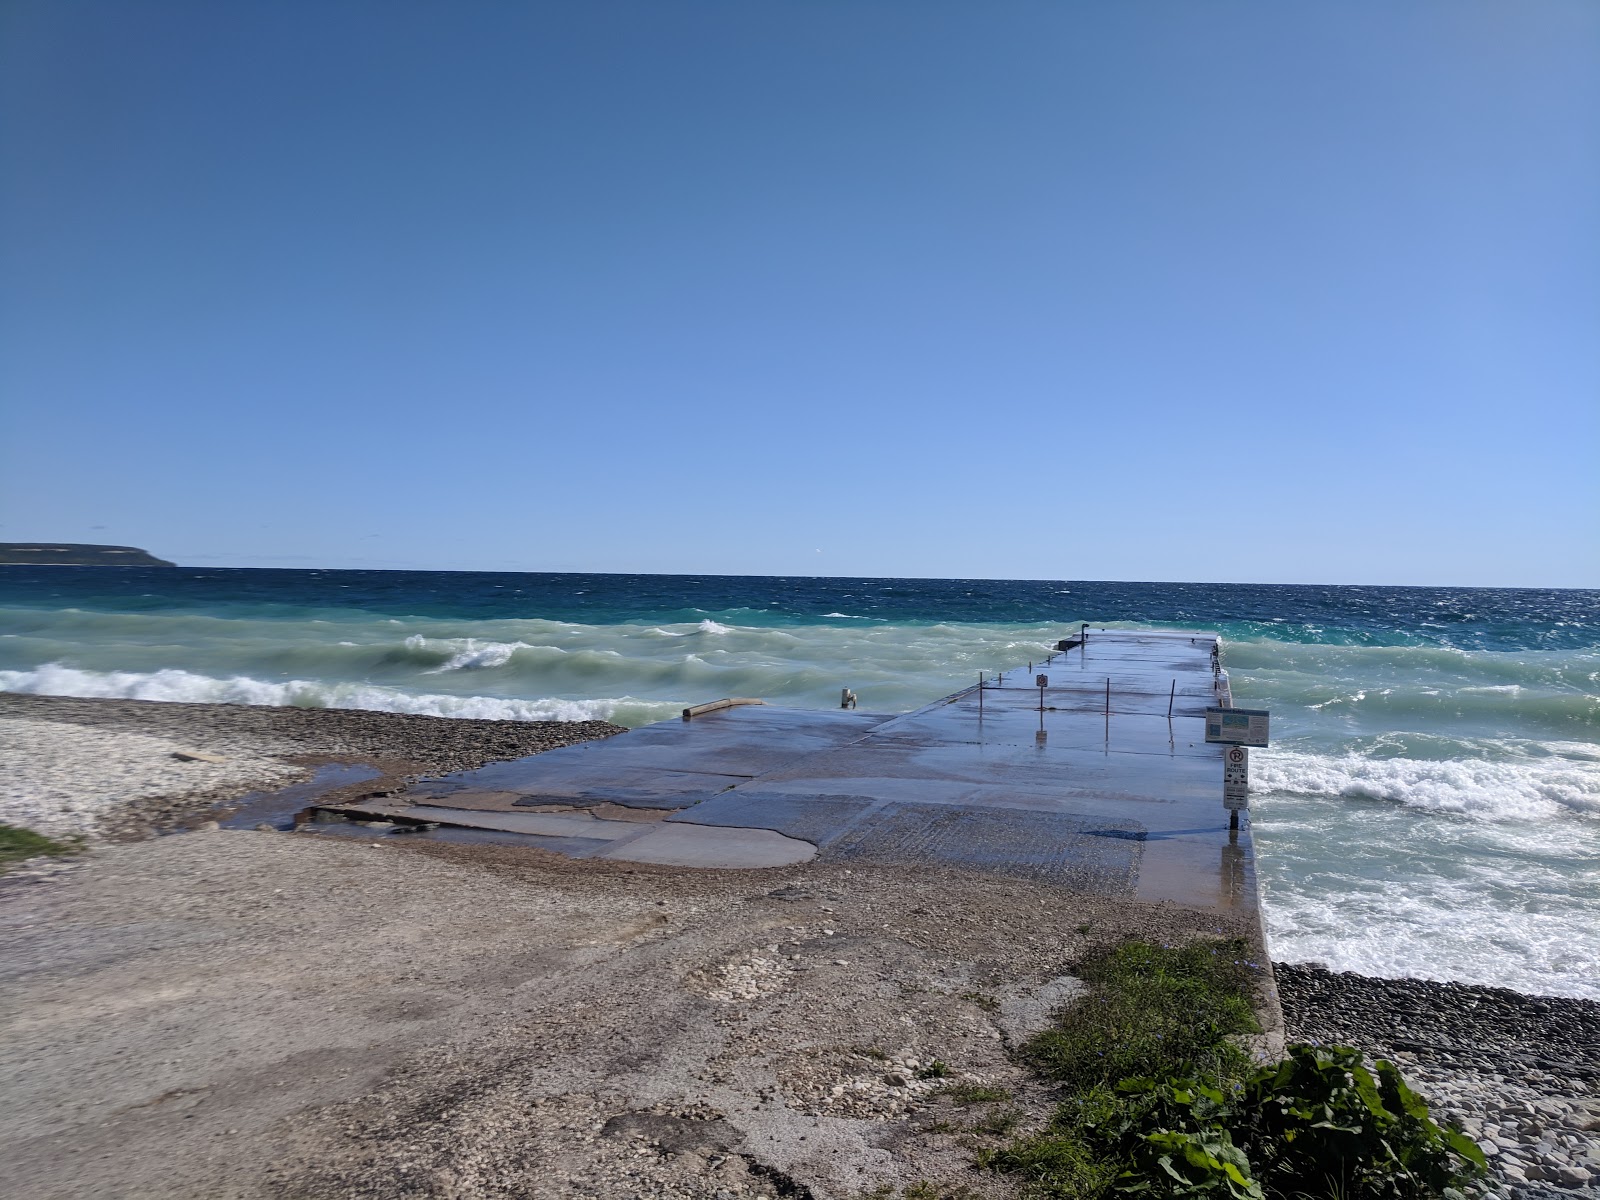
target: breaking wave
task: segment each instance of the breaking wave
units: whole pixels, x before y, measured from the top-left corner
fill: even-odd
[[[472,695],[427,694],[359,683],[328,683],[300,680],[273,682],[242,676],[219,678],[173,669],[145,672],[90,672],[52,663],[31,671],[0,671],[0,691],[54,695],[197,703],[223,703],[291,707],[359,709],[417,715],[491,720],[546,721],[610,720],[638,725],[675,715],[679,707],[671,703],[638,699],[630,696],[577,700],[554,698],[525,699]]]
[[[1438,761],[1398,758],[1374,758],[1359,754],[1327,755],[1282,750],[1258,751],[1252,763],[1252,790],[1259,792],[1394,803],[1408,807],[1497,821],[1546,821],[1566,811],[1600,817],[1600,759],[1578,756],[1509,757],[1497,759],[1461,758]]]

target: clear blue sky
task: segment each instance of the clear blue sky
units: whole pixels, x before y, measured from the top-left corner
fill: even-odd
[[[6,0],[0,27],[0,540],[120,541],[192,564],[1600,586],[1600,5],[1592,0],[998,3],[849,0],[501,3]]]

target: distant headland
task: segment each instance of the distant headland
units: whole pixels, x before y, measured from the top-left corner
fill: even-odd
[[[176,567],[175,563],[160,559],[139,548],[107,545],[41,543],[0,543],[0,565],[127,566],[158,567]]]

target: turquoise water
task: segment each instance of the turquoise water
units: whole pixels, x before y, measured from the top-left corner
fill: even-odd
[[[757,695],[788,704],[830,708],[847,685],[874,711],[907,710],[974,680],[977,672],[1036,659],[1076,622],[1220,631],[1237,703],[1274,711],[1274,746],[1252,758],[1253,817],[1274,954],[1375,974],[1413,974],[1600,999],[1600,592],[941,580],[836,580],[652,576],[130,569],[0,568],[0,689],[40,693],[358,707],[453,716],[527,719],[603,717],[633,725],[674,715],[684,705],[727,695]]]

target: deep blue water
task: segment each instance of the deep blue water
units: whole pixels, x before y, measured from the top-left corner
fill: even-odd
[[[1036,623],[1077,620],[1219,626],[1295,640],[1381,645],[1433,643],[1468,650],[1591,648],[1600,638],[1600,590],[1440,588],[999,580],[825,578],[601,574],[170,568],[0,567],[0,607],[75,607],[117,612],[226,611],[238,616],[305,616],[312,611],[357,609],[387,616],[485,620],[530,618],[586,624],[663,623],[735,617],[744,625],[826,624],[862,617],[883,622]]]

